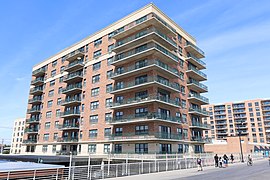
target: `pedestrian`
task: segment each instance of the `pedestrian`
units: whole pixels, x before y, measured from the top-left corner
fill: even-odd
[[[226,154],[224,154],[223,158],[224,160],[224,164],[226,168],[228,165],[228,161],[229,159]]]
[[[215,167],[218,167],[219,165],[218,166],[219,158],[217,154],[214,156],[215,163]]]
[[[231,154],[230,159],[231,157],[231,162],[233,165],[234,158],[233,154]]]
[[[222,157],[219,157],[219,162],[218,160],[219,164],[219,168],[223,168],[222,167],[223,160]]]
[[[201,158],[197,158],[197,161],[198,171],[203,171],[202,166],[202,162]]]

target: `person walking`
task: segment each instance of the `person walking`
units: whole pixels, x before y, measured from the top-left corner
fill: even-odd
[[[224,159],[224,163],[225,167],[228,167],[228,161],[229,159],[226,154],[224,154],[223,159]]]
[[[216,167],[220,166],[218,165],[219,161],[219,158],[217,154],[214,156],[215,163],[215,167]]]
[[[202,166],[202,162],[201,158],[197,158],[197,161],[198,171],[203,171]]]
[[[219,164],[219,168],[222,168],[223,161],[222,157],[219,157],[219,161],[218,159]]]
[[[231,154],[230,159],[231,157],[231,162],[233,165],[234,158],[233,154]]]

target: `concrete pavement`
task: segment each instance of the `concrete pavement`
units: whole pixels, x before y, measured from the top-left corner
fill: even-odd
[[[147,174],[130,176],[115,178],[111,179],[124,180],[175,180],[179,179],[188,180],[217,180],[215,179],[222,180],[228,180],[226,179],[235,180],[270,180],[270,167],[268,164],[268,159],[262,159],[264,160],[255,161],[253,166],[247,166],[246,161],[245,163],[229,164],[229,167],[225,168],[205,167],[202,171],[198,172],[196,168],[190,169],[177,170],[164,172]]]

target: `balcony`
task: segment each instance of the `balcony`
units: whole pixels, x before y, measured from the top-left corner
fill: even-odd
[[[44,78],[43,77],[39,77],[31,81],[31,85],[35,86],[42,85],[44,82]]]
[[[65,111],[61,113],[61,117],[63,118],[72,117],[80,117],[80,112],[78,111]]]
[[[63,138],[58,138],[57,141],[58,142],[72,143],[76,143],[80,140],[79,139],[78,137],[61,137]]]
[[[202,72],[194,67],[193,66],[189,66],[187,71],[186,72],[189,77],[198,81],[202,81],[207,80],[207,75]]]
[[[234,119],[239,119],[246,118],[246,115],[237,115],[239,116],[234,116]]]
[[[111,93],[113,94],[121,92],[121,93],[124,92],[136,89],[137,90],[147,87],[155,85],[160,86],[165,89],[169,91],[177,92],[180,93],[180,87],[173,83],[168,82],[158,78],[159,77],[153,76],[148,76],[147,79],[142,80],[144,81],[133,81],[125,82],[124,85],[119,86],[115,85],[113,90]]]
[[[211,143],[212,141],[212,139],[208,138],[200,137],[196,136],[192,136],[194,137],[191,137],[191,141],[194,143]]]
[[[247,129],[248,127],[243,125],[240,125],[236,126],[236,129]]]
[[[229,133],[226,131],[222,131],[216,130],[216,134],[219,135],[227,135]]]
[[[69,85],[64,89],[62,91],[63,94],[73,94],[80,93],[82,90],[82,85],[80,84],[73,84]]]
[[[30,94],[33,95],[42,95],[43,93],[43,87],[37,86],[39,87],[37,87],[30,89]]]
[[[119,109],[124,108],[137,106],[141,106],[143,104],[153,103],[156,102],[171,106],[173,107],[180,108],[180,103],[166,97],[155,95],[150,95],[146,97],[144,97],[130,98],[121,102],[117,103],[117,102],[112,105],[111,109]]]
[[[26,144],[33,144],[37,143],[37,139],[26,139],[28,140],[23,140],[23,143]]]
[[[65,75],[64,82],[68,83],[72,83],[80,81],[82,81],[83,77],[83,73],[81,72],[77,72],[69,74],[66,76]]]
[[[266,106],[268,107],[264,107],[263,106],[262,111],[270,111],[270,106]]]
[[[270,106],[270,101],[263,101],[262,104],[262,106]]]
[[[82,69],[84,66],[83,60],[78,60],[71,62],[65,67],[65,71],[67,72],[71,72],[77,70]]]
[[[38,128],[25,128],[25,133],[30,134],[38,133]]]
[[[198,122],[192,122],[190,126],[189,127],[193,129],[198,129],[207,130],[211,129],[211,126],[208,124],[206,124]]]
[[[142,64],[129,66],[124,69],[123,71],[119,72],[115,71],[113,77],[112,75],[111,79],[116,79],[125,77],[129,77],[137,74],[138,73],[142,73],[147,72],[151,70],[155,70],[162,73],[163,75],[165,72],[166,76],[167,76],[171,78],[179,78],[180,76],[179,72],[175,69],[162,62],[159,60],[146,60],[148,61]]]
[[[157,16],[155,17],[146,17],[144,20],[137,23],[134,23],[128,26],[128,29],[126,29],[122,31],[115,31],[115,35],[112,37],[116,40],[117,40],[121,39],[129,35],[139,31],[148,27],[151,26],[158,27],[156,28],[162,29],[162,31],[166,34],[174,34],[175,36],[175,30],[174,30],[166,24],[165,24],[163,20]]]
[[[228,130],[228,127],[223,125],[216,125],[216,129],[217,131],[222,130]]]
[[[154,141],[158,140],[171,141],[184,141],[183,136],[179,134],[162,133],[158,132],[149,132],[137,134],[134,132],[132,133],[125,133],[117,135],[113,134],[109,139],[109,140],[114,141],[149,141],[154,140]]]
[[[270,127],[270,123],[266,123],[265,122],[264,127]]]
[[[188,54],[188,58],[187,56],[185,60],[191,63],[196,66],[199,70],[204,69],[206,69],[206,63],[203,61],[197,58],[193,55],[192,54]]]
[[[156,121],[167,122],[177,124],[182,124],[180,117],[173,117],[157,113],[153,112],[155,113],[139,114],[132,114],[128,116],[124,116],[114,117],[110,122],[110,124],[114,125],[121,124],[127,124],[131,123],[146,122]]]
[[[42,103],[42,97],[37,97],[39,96],[35,97],[31,99],[29,99],[28,103],[31,104],[38,104]]]
[[[201,83],[200,83],[197,81],[193,79],[190,79],[187,83],[187,87],[191,90],[201,93],[209,92],[208,91],[208,87],[205,85]]]
[[[33,71],[32,74],[32,75],[38,77],[36,76],[41,76],[45,75],[47,68],[46,68],[42,67],[44,68],[40,68],[38,69]]]
[[[263,113],[264,118],[265,117],[270,116],[270,112],[266,113]]]
[[[81,104],[81,98],[76,98],[72,97],[74,98],[68,98],[64,100],[63,100],[61,105],[64,106],[76,106]]]
[[[203,110],[199,108],[190,108],[188,113],[190,114],[194,114],[198,116],[207,117],[209,116],[209,113],[208,112]]]
[[[221,120],[216,120],[216,125],[227,125],[227,121]]]
[[[195,45],[189,42],[188,41],[185,47],[185,50],[190,53],[192,54],[197,58],[204,58],[205,56],[204,52],[199,48]]]
[[[209,104],[209,99],[205,97],[198,94],[191,94],[190,92],[188,99],[190,103],[198,104],[202,105]]]
[[[39,107],[34,107],[32,108],[27,110],[27,113],[30,114],[37,114],[41,112],[41,108]]]
[[[243,104],[239,104],[241,105],[233,105],[233,109],[244,109],[245,107],[245,105]]]
[[[147,28],[141,31],[136,34],[125,38],[119,41],[117,41],[113,50],[116,53],[118,53],[125,50],[139,45],[145,42],[153,40],[157,42],[163,46],[169,49],[169,50],[173,50],[177,48],[177,46],[175,42],[164,34],[155,28],[151,27],[153,28]]]
[[[38,118],[28,118],[30,119],[26,119],[26,124],[30,124],[39,123],[40,121],[40,119]]]
[[[172,63],[177,64],[179,60],[179,59],[176,55],[165,48],[155,43],[149,43],[144,46],[140,46],[126,52],[124,52],[120,54],[115,55],[115,57],[112,63],[111,64],[116,66],[125,64],[126,63],[133,62],[139,59],[144,58],[145,58],[151,55],[163,60],[167,62],[165,63]]]
[[[78,60],[83,59],[84,55],[84,50],[76,50],[70,53],[65,57],[66,59],[64,60],[71,62],[75,60]]]
[[[64,124],[59,126],[59,129],[62,130],[79,130],[80,129],[79,124],[80,123],[75,123],[77,124]]]

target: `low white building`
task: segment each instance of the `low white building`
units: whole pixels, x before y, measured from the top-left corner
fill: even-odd
[[[12,137],[11,144],[10,154],[20,154],[21,152],[21,145],[23,141],[24,132],[25,128],[25,118],[19,118],[14,121]]]

